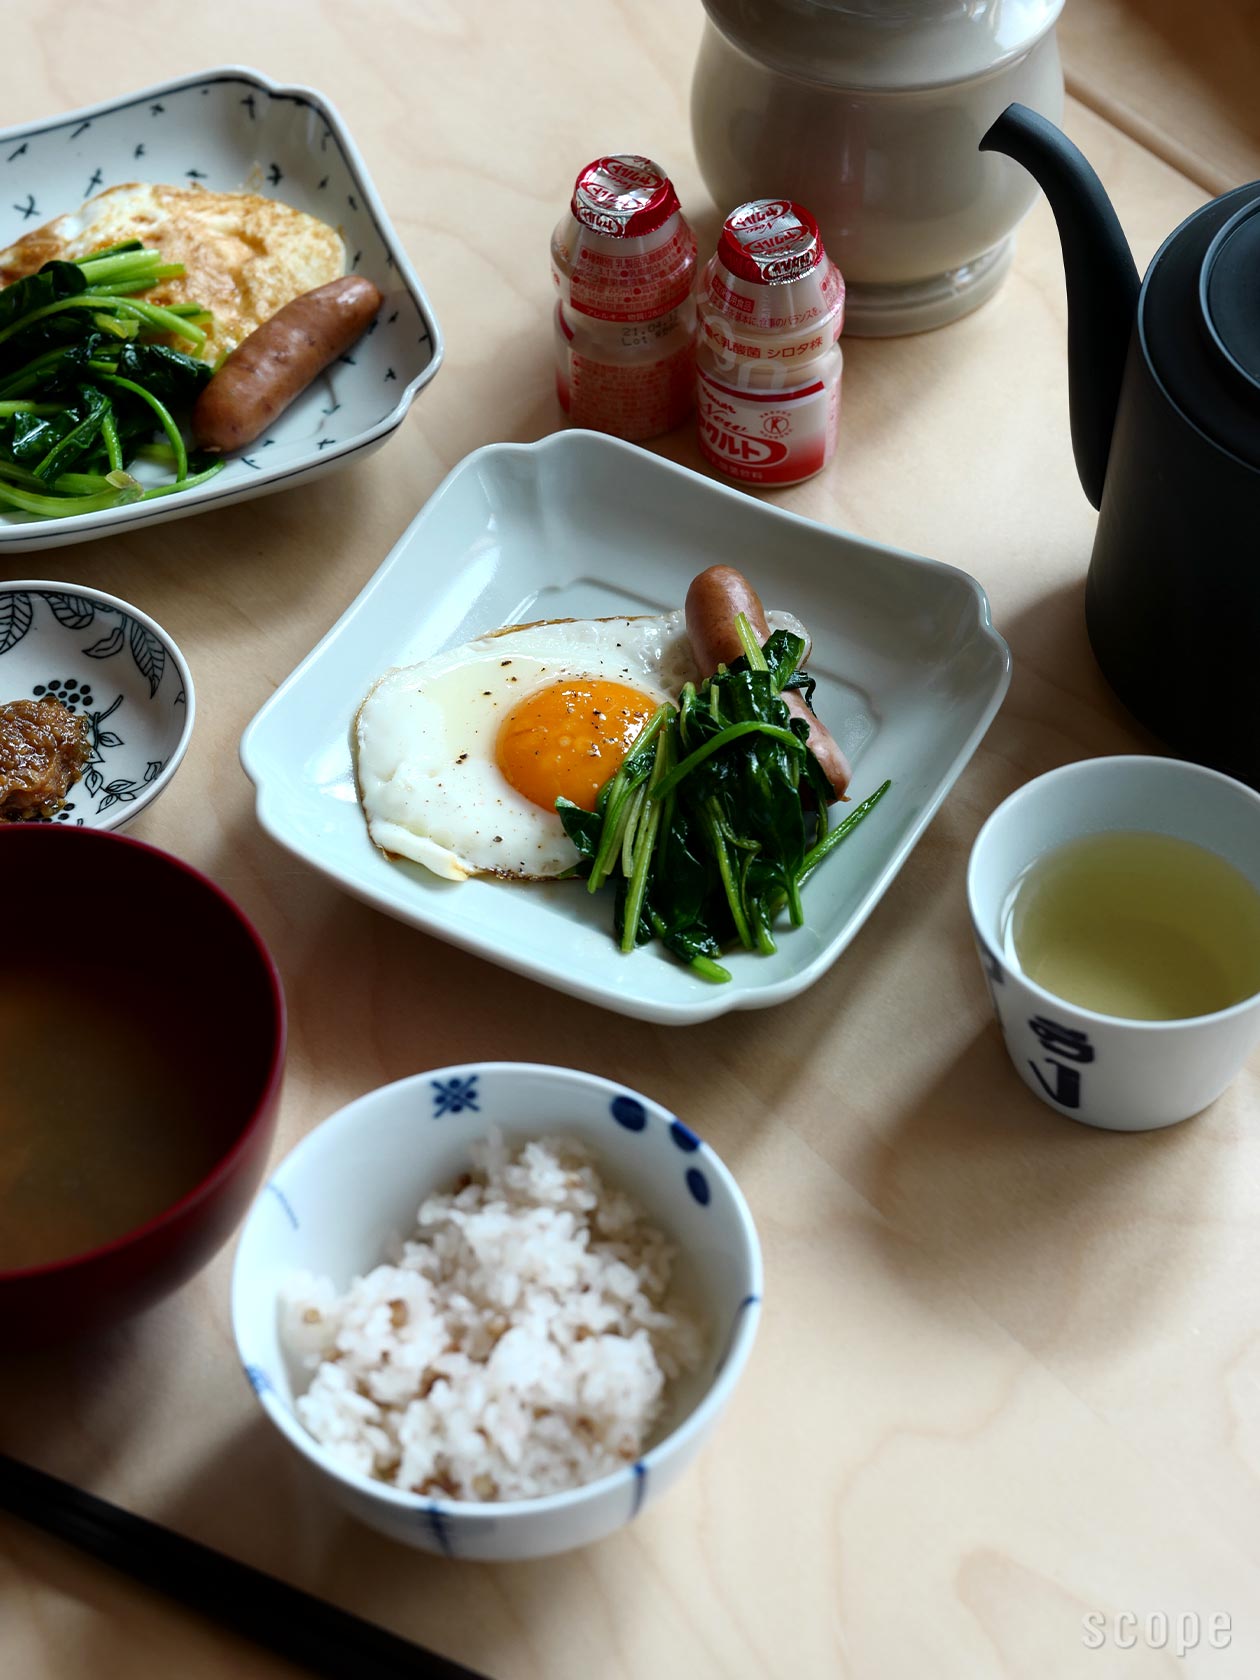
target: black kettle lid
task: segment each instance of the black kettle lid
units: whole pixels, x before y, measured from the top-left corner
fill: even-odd
[[[1242,395],[1260,400],[1260,191],[1257,197],[1237,212],[1219,229],[1208,249],[1201,272],[1200,303],[1210,336],[1222,359],[1222,369],[1226,376],[1243,381]]]
[[[1260,468],[1260,180],[1223,195],[1188,218],[1164,244],[1150,267],[1139,308],[1143,344],[1154,370],[1177,406],[1213,441],[1252,466]]]

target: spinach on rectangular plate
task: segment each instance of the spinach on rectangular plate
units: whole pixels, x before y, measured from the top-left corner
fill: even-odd
[[[223,469],[223,460],[190,459],[178,416],[187,412],[213,372],[207,364],[166,341],[173,338],[195,350],[204,345],[207,314],[197,303],[158,307],[141,296],[161,280],[184,274],[181,265],[163,263],[160,253],[133,240],[74,262],[56,261],[0,290],[0,506],[39,517],[63,517],[155,498],[202,483]],[[173,481],[145,490],[128,469],[141,456],[163,460],[173,468]]]
[[[891,784],[887,781],[833,828],[828,827],[831,788],[807,744],[808,726],[789,712],[780,695],[791,688],[812,696],[814,682],[799,669],[805,643],[788,632],[776,631],[761,648],[743,614],[735,621],[745,654],[698,687],[686,685],[677,704],[660,707],[614,775],[602,786],[592,812],[560,798],[556,810],[578,854],[589,892],[615,882],[613,931],[623,953],[654,939],[704,978],[721,983],[731,975],[717,959],[731,942],[768,955],[777,949],[772,925],[785,907],[794,926],[803,924],[802,888],[810,875],[869,813]]]

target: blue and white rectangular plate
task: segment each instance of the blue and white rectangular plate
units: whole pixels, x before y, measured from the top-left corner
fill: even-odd
[[[367,337],[310,386],[259,441],[203,486],[144,503],[46,521],[14,513],[0,513],[0,551],[15,552],[60,546],[180,517],[283,488],[340,466],[378,447],[400,425],[416,396],[438,370],[443,352],[440,331],[420,281],[376,194],[363,159],[334,107],[315,89],[278,84],[248,68],[225,66],[196,73],[40,123],[0,130],[0,248],[114,184],[136,181],[256,192],[317,216],[340,231],[346,246],[346,267],[375,281],[386,301]]]
[[[259,823],[282,845],[369,905],[521,974],[626,1015],[677,1025],[788,1001],[830,969],[882,896],[992,721],[1009,683],[1010,651],[992,626],[985,592],[968,574],[801,519],[628,444],[573,430],[527,445],[493,445],[468,456],[443,482],[347,612],[260,711],[242,738],[242,763],[256,786]],[[481,877],[453,884],[373,847],[357,798],[351,743],[354,714],[376,677],[501,626],[541,619],[666,612],[682,605],[691,577],[718,562],[743,569],[769,608],[795,612],[812,633],[816,707],[851,760],[855,801],[891,777],[892,789],[804,889],[805,927],[782,927],[775,956],[731,952],[729,984],[707,983],[654,946],[622,956],[611,936],[611,904],[574,881],[528,884]]]

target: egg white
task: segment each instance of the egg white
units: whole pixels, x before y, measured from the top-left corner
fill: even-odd
[[[387,854],[413,860],[443,878],[460,882],[477,873],[527,879],[555,878],[579,860],[557,814],[535,805],[509,783],[496,763],[496,741],[504,718],[530,693],[573,678],[601,679],[626,684],[659,703],[676,700],[686,681],[700,681],[681,609],[661,616],[539,622],[493,633],[384,676],[371,689],[358,712],[355,727],[359,791],[371,841]],[[769,621],[801,633],[797,620],[773,613]]]
[[[215,192],[192,182],[181,186],[131,182],[107,188],[79,207],[30,232],[0,253],[0,284],[7,285],[51,260],[74,260],[116,243],[137,239],[160,250],[167,263],[184,263],[187,276],[165,279],[144,293],[146,301],[163,306],[196,301],[214,314],[198,356],[212,364],[297,296],[341,276],[346,270],[346,247],[339,231],[316,217],[282,202],[246,192]]]

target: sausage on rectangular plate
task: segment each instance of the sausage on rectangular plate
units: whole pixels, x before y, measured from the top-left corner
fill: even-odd
[[[202,391],[192,411],[192,429],[197,446],[211,453],[225,453],[251,444],[317,376],[365,332],[384,300],[376,285],[364,277],[349,274],[297,297],[251,333],[227,358]]]
[[[690,585],[685,604],[687,629],[695,657],[703,676],[712,676],[719,664],[732,664],[744,654],[734,622],[738,614],[744,612],[759,642],[763,645],[771,633],[760,598],[746,578],[731,566],[714,566],[699,574]],[[850,768],[838,744],[796,690],[788,690],[780,696],[792,714],[804,719],[809,727],[808,744],[832,789],[834,801],[843,798],[850,779]]]

